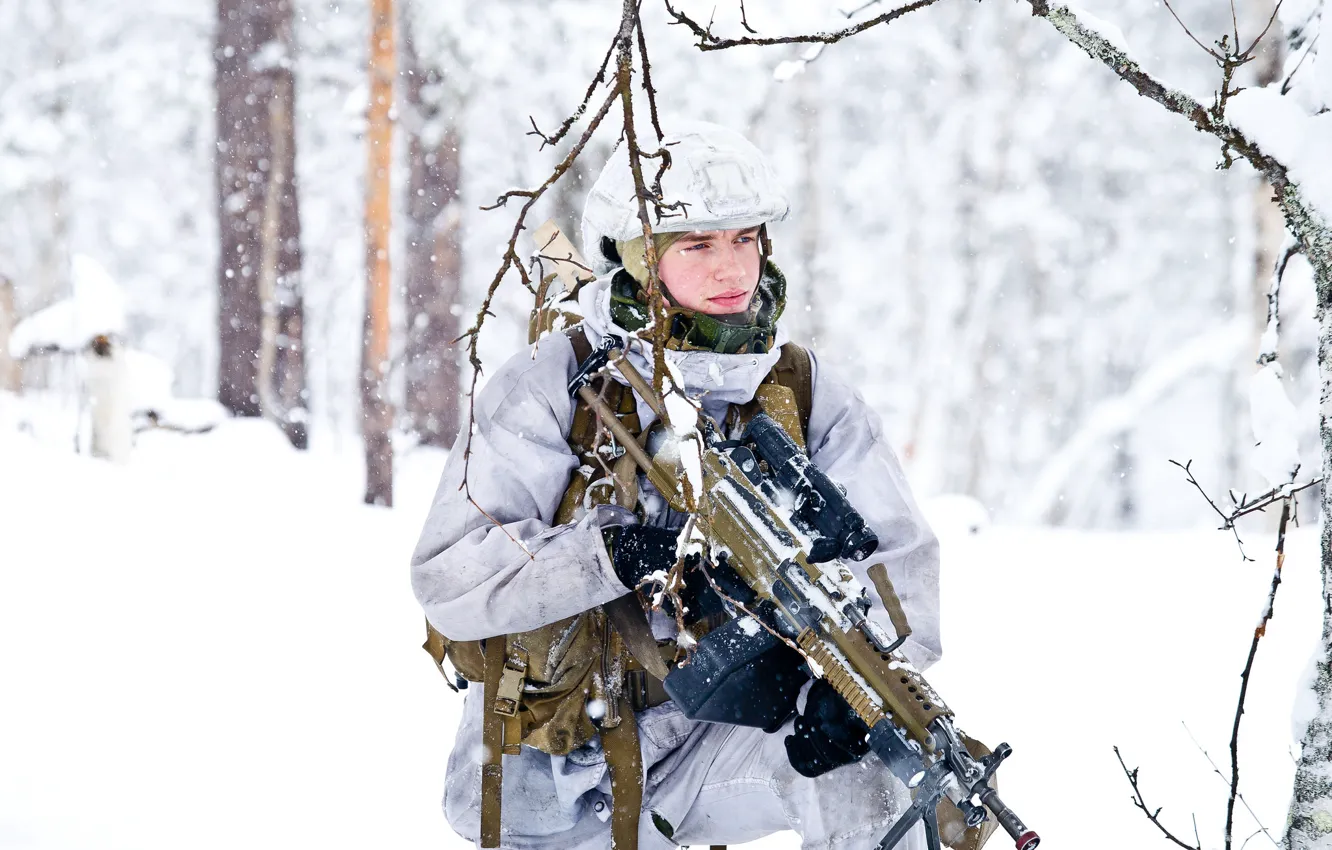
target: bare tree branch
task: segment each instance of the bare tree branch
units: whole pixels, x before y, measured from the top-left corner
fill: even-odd
[[[1214,50],[1203,44],[1183,21],[1168,0],[1163,0],[1164,4],[1179,25],[1194,43],[1198,45],[1201,49],[1218,62],[1223,62],[1224,58]]]
[[[1052,5],[1048,0],[1029,0],[1034,15],[1045,19],[1071,42],[1093,58],[1103,63],[1138,92],[1172,112],[1186,118],[1199,130],[1213,136],[1223,143],[1223,150],[1236,152],[1250,163],[1273,186],[1290,230],[1301,242],[1320,280],[1332,280],[1332,228],[1307,201],[1291,178],[1284,163],[1264,152],[1254,141],[1182,91],[1168,88],[1145,71],[1119,48],[1098,33],[1082,24],[1068,7]]]
[[[741,24],[744,29],[752,35],[758,35],[757,31],[750,26],[747,19],[744,0],[739,0],[741,19]]]
[[[1189,481],[1199,492],[1217,514],[1221,517],[1223,524],[1219,529],[1224,530],[1229,530],[1233,532],[1243,560],[1248,561],[1254,560],[1247,556],[1243,548],[1243,542],[1238,533],[1233,521],[1227,514],[1223,512],[1213,499],[1209,496],[1201,485],[1192,474],[1191,469],[1192,459],[1182,464],[1170,458],[1169,463],[1177,466],[1184,470]]]
[[[745,45],[761,46],[766,45],[821,42],[828,44],[837,42],[879,25],[889,23],[910,13],[935,4],[940,0],[917,0],[855,25],[840,30],[802,35],[769,38],[743,37],[732,39],[718,37],[711,32],[711,22],[707,27],[703,27],[690,17],[671,6],[670,0],[664,0],[666,9],[675,24],[686,26],[698,39],[697,47],[704,51],[725,49]],[[746,23],[745,28],[752,32]]]
[[[480,505],[471,494],[468,475],[471,457],[475,418],[475,398],[478,380],[482,370],[478,349],[480,331],[487,317],[492,316],[491,303],[508,272],[515,269],[526,287],[533,289],[516,244],[525,226],[526,218],[532,207],[569,169],[581,154],[619,96],[619,91],[612,91],[569,152],[540,186],[531,190],[512,190],[501,195],[495,203],[481,209],[489,210],[506,205],[509,199],[519,197],[527,198],[517,217],[498,270],[489,284],[472,326],[454,342],[468,340],[468,359],[473,371],[468,393],[469,399],[464,448],[464,468],[460,486],[470,503],[491,523],[503,530],[503,525]],[[530,550],[505,530],[510,539],[531,557]]]
[[[517,246],[531,208],[572,168],[617,101],[623,106],[622,132],[635,182],[640,219],[643,225],[650,280],[649,309],[654,318],[653,330],[658,337],[656,374],[664,377],[664,336],[670,332],[665,319],[665,303],[657,275],[655,250],[647,208],[650,203],[657,221],[684,207],[664,202],[660,185],[663,174],[670,165],[670,154],[661,144],[664,134],[659,121],[638,0],[623,0],[620,26],[576,111],[551,136],[545,135],[529,117],[532,129],[528,134],[542,138],[542,148],[560,142],[584,115],[593,96],[606,79],[612,56],[616,56],[616,71],[611,91],[567,154],[539,186],[529,189],[513,189],[503,193],[483,211],[506,206],[511,199],[523,199],[499,266],[486,291],[473,323],[455,342],[467,340],[468,359],[473,371],[470,387],[461,488],[471,504],[494,524],[504,527],[471,496],[468,478],[475,418],[475,395],[482,368],[478,352],[479,334],[487,318],[493,315],[490,307],[507,274],[515,270],[524,286],[536,295],[545,289],[534,286]],[[659,149],[645,152],[639,146],[633,112],[632,81],[635,46],[642,63],[644,88]],[[641,161],[646,158],[662,161],[650,188],[644,182]],[[531,555],[521,541],[509,538]]]
[[[564,138],[573,126],[585,113],[596,90],[605,80],[610,61],[617,43],[613,41],[589,85],[579,106],[561,125],[554,134],[547,136],[537,128],[535,121],[531,118],[533,130],[529,135],[538,135],[542,140],[541,149],[554,145]]]
[[[1134,793],[1132,801],[1161,832],[1168,839],[1178,846],[1187,850],[1201,850],[1201,845],[1188,845],[1178,838],[1165,826],[1160,822],[1159,817],[1162,807],[1157,807],[1154,812],[1148,808],[1138,786],[1138,768],[1128,769],[1117,746],[1113,746],[1113,750],[1122,768],[1132,787]]]
[[[1291,512],[1291,497],[1287,496],[1284,500],[1279,524],[1276,548],[1276,564],[1266,606],[1259,622],[1254,631],[1246,663],[1241,676],[1241,687],[1237,703],[1230,742],[1231,764],[1230,792],[1227,803],[1224,839],[1226,850],[1231,850],[1232,844],[1234,810],[1239,784],[1239,764],[1238,747],[1240,727],[1252,669],[1259,643],[1266,631],[1267,625],[1273,614],[1275,597],[1281,582],[1286,531]]]
[[[1242,517],[1265,510],[1269,506],[1290,499],[1300,492],[1320,484],[1324,481],[1321,476],[1297,485],[1293,481],[1289,484],[1274,488],[1252,499],[1243,493],[1238,500],[1231,493],[1231,499],[1235,506],[1229,513],[1223,511],[1207,493],[1191,472],[1191,460],[1183,463],[1171,459],[1169,462],[1185,471],[1188,480],[1199,492],[1221,519],[1223,523],[1218,530],[1230,530],[1234,533],[1242,555],[1246,561],[1254,560],[1243,553],[1243,543],[1238,534],[1236,523]]]

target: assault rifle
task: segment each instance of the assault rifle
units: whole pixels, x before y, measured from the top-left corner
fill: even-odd
[[[739,440],[724,440],[707,416],[698,416],[697,431],[701,446],[701,482],[680,473],[677,446],[652,454],[654,432],[662,443],[660,427],[635,439],[586,383],[611,364],[665,423],[665,405],[612,339],[581,365],[569,386],[592,410],[657,489],[679,511],[690,507],[712,565],[707,576],[735,618],[703,637],[687,663],[672,669],[663,684],[691,719],[746,723],[775,731],[793,711],[797,692],[806,677],[772,675],[782,667],[773,656],[796,646],[809,672],[826,679],[870,729],[868,744],[889,770],[917,793],[913,803],[879,843],[880,850],[894,847],[917,822],[923,822],[929,848],[941,850],[936,808],[946,797],[971,828],[993,816],[1022,850],[1035,850],[1040,840],[998,796],[990,779],[1012,749],[1006,744],[977,759],[965,747],[944,701],[897,649],[910,631],[883,564],[869,570],[898,634],[892,637],[869,616],[870,596],[841,560],[863,561],[877,549],[878,539],[838,486],[816,467],[783,428],[765,412],[753,415]],[[784,680],[756,706],[752,693],[775,680]],[[691,485],[694,505],[683,505],[683,483]]]

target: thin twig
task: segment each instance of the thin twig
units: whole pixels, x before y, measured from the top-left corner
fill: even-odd
[[[1201,843],[1196,846],[1187,844],[1178,838],[1166,827],[1160,822],[1159,817],[1162,807],[1158,807],[1154,812],[1148,809],[1138,785],[1138,768],[1128,769],[1117,746],[1113,746],[1113,750],[1122,768],[1132,787],[1134,794],[1132,801],[1161,832],[1164,836],[1185,850],[1201,850]]]
[[[656,92],[651,79],[651,67],[648,55],[646,41],[643,30],[640,25],[637,29],[637,44],[643,72],[643,89],[648,100],[651,123],[657,139],[658,151],[654,154],[644,154],[653,158],[659,158],[661,162],[652,182],[651,191],[658,202],[662,197],[661,182],[672,161],[669,152],[664,144],[664,133],[661,126],[656,101]],[[656,214],[658,223],[664,215],[670,216],[672,213],[664,212],[660,203],[657,204]]]
[[[1236,8],[1234,0],[1229,0],[1229,4],[1231,12],[1235,47],[1238,48],[1240,41],[1239,31]]]
[[[856,8],[848,11],[843,11],[839,10],[844,17],[849,19],[870,7],[878,4],[881,0],[869,0]]]
[[[1274,23],[1283,4],[1284,0],[1279,0],[1275,4],[1272,12],[1267,23],[1259,34],[1245,51],[1242,55],[1247,59],[1266,36]]]
[[[664,0],[667,12],[674,19],[672,23],[686,26],[698,39],[696,46],[702,50],[717,50],[744,45],[754,46],[797,43],[834,43],[881,24],[889,23],[912,12],[935,4],[938,0],[917,0],[855,25],[836,31],[784,37],[758,38],[747,36],[733,39],[721,38],[711,33],[711,24],[705,28],[688,16],[671,6],[670,0]]]
[[[663,395],[666,371],[665,358],[665,346],[669,333],[662,285],[658,275],[658,260],[648,208],[649,200],[653,203],[660,220],[660,211],[664,205],[660,195],[651,193],[643,178],[642,155],[633,118],[632,79],[632,31],[622,31],[617,73],[624,122],[623,129],[629,165],[634,184],[638,214],[644,242],[645,262],[648,273],[647,295],[652,323],[654,355],[653,388],[659,395]],[[627,9],[635,0],[624,0]],[[692,506],[689,501],[690,494],[686,493],[686,502]]]
[[[522,197],[526,199],[516,219],[498,269],[488,286],[472,326],[453,342],[468,340],[467,355],[473,371],[468,392],[469,397],[462,479],[459,486],[470,504],[495,526],[501,528],[510,539],[532,558],[532,553],[475,499],[470,490],[469,473],[475,427],[475,401],[478,380],[482,370],[478,349],[480,331],[486,319],[492,315],[491,306],[496,294],[506,275],[516,269],[525,287],[534,290],[516,244],[525,226],[527,215],[538,200],[566,173],[581,154],[619,96],[618,88],[611,92],[566,156],[558,163],[544,182],[535,189],[509,191],[501,195],[494,204],[481,208],[486,211],[507,205],[509,199]],[[550,137],[557,142],[565,130]],[[597,88],[595,82],[588,92]]]
[[[1242,500],[1237,509],[1230,516],[1231,523],[1238,519],[1253,513],[1263,511],[1272,505],[1298,493],[1322,483],[1324,479],[1320,476],[1301,484],[1275,488],[1257,497],[1252,501],[1247,501],[1247,495],[1242,496]]]
[[[1194,34],[1175,11],[1169,0],[1163,0],[1164,4],[1174,18],[1187,35],[1203,50],[1210,56],[1218,62],[1223,62],[1224,58],[1213,50],[1202,43]]]
[[[597,88],[605,81],[610,59],[614,52],[616,44],[613,40],[597,71],[589,85],[578,107],[561,125],[552,135],[547,136],[538,129],[534,120],[530,118],[534,131],[528,135],[535,134],[542,139],[541,149],[554,145],[564,138],[574,125],[585,113]]]
[[[1214,774],[1226,785],[1230,784],[1210,754],[1201,744],[1186,723],[1181,720],[1181,724],[1197,749],[1201,752],[1211,766]],[[1242,794],[1238,794],[1237,798],[1244,806],[1260,829],[1272,841],[1274,845],[1279,847],[1279,843],[1265,827]]]
[[[1232,492],[1231,497],[1237,507],[1229,513],[1224,512],[1207,493],[1191,472],[1191,460],[1183,463],[1170,459],[1169,462],[1185,471],[1189,482],[1194,486],[1221,519],[1222,523],[1218,530],[1228,530],[1232,531],[1245,561],[1252,561],[1243,550],[1243,542],[1238,533],[1236,524],[1239,519],[1257,512],[1262,512],[1272,505],[1289,499],[1300,492],[1322,483],[1324,479],[1320,476],[1298,485],[1293,483],[1274,488],[1251,500],[1246,494],[1241,494],[1240,500],[1235,500]]]
[[[1234,810],[1239,784],[1239,763],[1238,750],[1239,734],[1250,677],[1259,642],[1265,634],[1268,623],[1273,615],[1274,601],[1281,582],[1281,574],[1284,561],[1284,549],[1287,524],[1290,517],[1290,496],[1284,500],[1278,531],[1276,550],[1276,564],[1266,606],[1259,623],[1255,628],[1245,666],[1241,676],[1241,687],[1237,703],[1230,742],[1231,764],[1230,792],[1227,803],[1225,833],[1225,850],[1231,850]]]
[[[1170,463],[1179,467],[1185,471],[1189,481],[1199,492],[1217,514],[1221,517],[1223,524],[1220,528],[1224,530],[1232,530],[1243,560],[1248,561],[1253,560],[1244,552],[1243,543],[1234,524],[1226,514],[1215,503],[1192,474],[1191,469],[1192,459],[1183,464],[1170,458]]]
[[[750,26],[747,20],[744,0],[739,0],[741,20],[741,24],[744,29],[752,35],[758,35],[757,31]]]

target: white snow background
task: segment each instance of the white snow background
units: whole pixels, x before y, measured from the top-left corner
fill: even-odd
[[[399,464],[399,507],[391,511],[357,506],[360,484],[355,445],[297,453],[265,422],[233,420],[204,436],[142,434],[133,465],[119,467],[64,453],[0,428],[0,846],[9,850],[178,850],[182,848],[462,848],[439,812],[445,762],[460,707],[420,648],[423,620],[409,587],[407,562],[444,457],[417,451]],[[1206,530],[1169,533],[1096,533],[975,525],[954,502],[940,500],[935,521],[943,541],[944,660],[927,674],[954,708],[961,726],[987,742],[1007,740],[1016,752],[1000,773],[1003,796],[1053,848],[1089,850],[1167,846],[1129,799],[1130,790],[1110,747],[1119,744],[1151,804],[1180,836],[1192,839],[1192,812],[1206,848],[1219,847],[1226,789],[1190,738],[1184,724],[1224,770],[1240,669],[1273,572],[1272,538],[1246,539],[1255,563],[1242,563],[1228,534]],[[1316,532],[1293,532],[1275,618],[1260,648],[1241,741],[1243,793],[1275,836],[1283,826],[1293,770],[1291,710],[1320,626]],[[786,832],[749,847],[795,848],[795,835]],[[1240,843],[1257,828],[1241,806],[1236,823]],[[1180,481],[1178,499],[1199,498]],[[1248,846],[1271,846],[1260,834]]]

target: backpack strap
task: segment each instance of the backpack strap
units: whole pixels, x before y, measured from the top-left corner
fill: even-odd
[[[770,416],[789,435],[802,451],[809,453],[806,441],[812,407],[812,368],[810,355],[804,348],[794,343],[787,343],[782,348],[777,362],[756,389],[752,400],[739,408],[739,422],[744,423],[761,411]]]
[[[593,349],[582,324],[580,323],[565,329],[564,333],[572,345],[577,363],[581,364],[593,353]]]
[[[488,638],[485,643],[485,667],[483,697],[483,719],[482,724],[483,759],[481,772],[480,848],[499,848],[500,834],[502,799],[502,765],[504,726],[504,717],[494,710],[499,691],[500,680],[505,664],[507,638],[502,635]]]
[[[637,847],[638,829],[642,805],[644,776],[637,724],[630,703],[622,696],[617,696],[619,722],[602,728],[600,732],[607,765],[612,781],[612,846],[618,850],[633,850]],[[633,394],[616,381],[599,379],[593,385],[632,432],[639,430]],[[596,416],[581,400],[577,400],[569,438],[570,445],[580,456],[592,450],[599,426]],[[580,364],[593,354],[593,348],[581,324],[564,330],[572,346],[576,362]],[[640,610],[641,627],[648,642],[653,641],[650,629]],[[605,628],[619,630],[631,625],[621,618],[613,625],[607,621]],[[579,501],[586,488],[570,485],[568,493],[578,492]],[[617,653],[624,639],[611,641]]]
[[[770,373],[770,377],[774,382],[791,389],[795,396],[796,405],[804,435],[808,434],[809,425],[813,402],[813,371],[811,357],[807,349],[794,342],[788,342],[782,346],[780,358]]]

